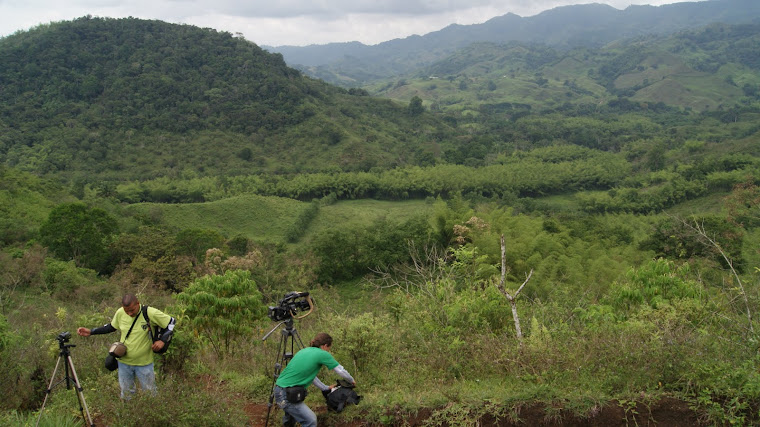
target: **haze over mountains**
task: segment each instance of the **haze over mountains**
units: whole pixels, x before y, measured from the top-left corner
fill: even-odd
[[[709,0],[698,2],[687,2],[658,6],[630,6],[624,10],[618,10],[608,5],[592,4],[559,7],[531,17],[521,17],[511,14],[496,17],[482,24],[468,25],[451,25],[439,31],[392,40],[371,46],[357,42],[304,46],[261,46],[270,51],[281,53],[288,65],[298,68],[310,75],[338,84],[349,86],[359,86],[376,80],[410,73],[444,58],[457,50],[477,42],[507,43],[512,41],[544,44],[560,49],[568,49],[580,47],[598,48],[614,41],[650,34],[666,35],[686,29],[699,27],[714,23],[736,24],[757,22],[760,17],[760,2],[753,0]]]

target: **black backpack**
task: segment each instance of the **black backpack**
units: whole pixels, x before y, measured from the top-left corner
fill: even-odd
[[[358,404],[362,397],[356,393],[353,389],[354,386],[344,381],[338,381],[338,383],[329,394],[326,395],[326,400],[328,411],[341,412],[347,404]]]
[[[148,307],[147,305],[142,305],[142,313],[147,323],[148,327],[148,332],[152,342],[155,342],[162,339],[164,335],[168,332],[168,328],[162,328],[156,324],[155,331],[150,325],[150,320],[147,313]],[[162,354],[168,350],[172,337],[170,334],[168,340],[164,344],[161,350],[155,351],[153,353]]]

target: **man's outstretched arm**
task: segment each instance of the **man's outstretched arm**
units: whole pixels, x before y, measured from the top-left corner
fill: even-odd
[[[79,327],[77,330],[78,335],[86,337],[92,335],[104,334],[111,333],[117,330],[109,323],[102,326],[90,329],[82,327]]]

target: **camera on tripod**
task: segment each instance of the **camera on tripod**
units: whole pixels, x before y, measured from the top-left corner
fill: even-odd
[[[65,332],[61,332],[56,338],[59,342],[61,345],[69,341],[71,337],[71,333],[67,331]]]
[[[311,313],[314,307],[314,303],[308,292],[297,292],[293,291],[286,294],[279,302],[277,306],[268,306],[268,316],[274,321],[282,321],[293,318],[299,311],[306,311],[306,313],[297,318],[301,318]]]

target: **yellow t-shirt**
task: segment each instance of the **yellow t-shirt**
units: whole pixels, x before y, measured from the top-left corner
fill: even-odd
[[[124,311],[123,307],[118,309],[110,324],[121,333],[120,341],[124,343],[127,348],[127,354],[117,360],[126,364],[134,366],[144,366],[153,362],[152,342],[150,338],[148,328],[149,328],[142,313],[142,304],[140,310],[136,313],[137,319],[128,338],[125,338],[130,329],[135,318],[130,316]],[[147,312],[151,325],[156,325],[166,329],[172,317],[152,307],[148,307]]]

